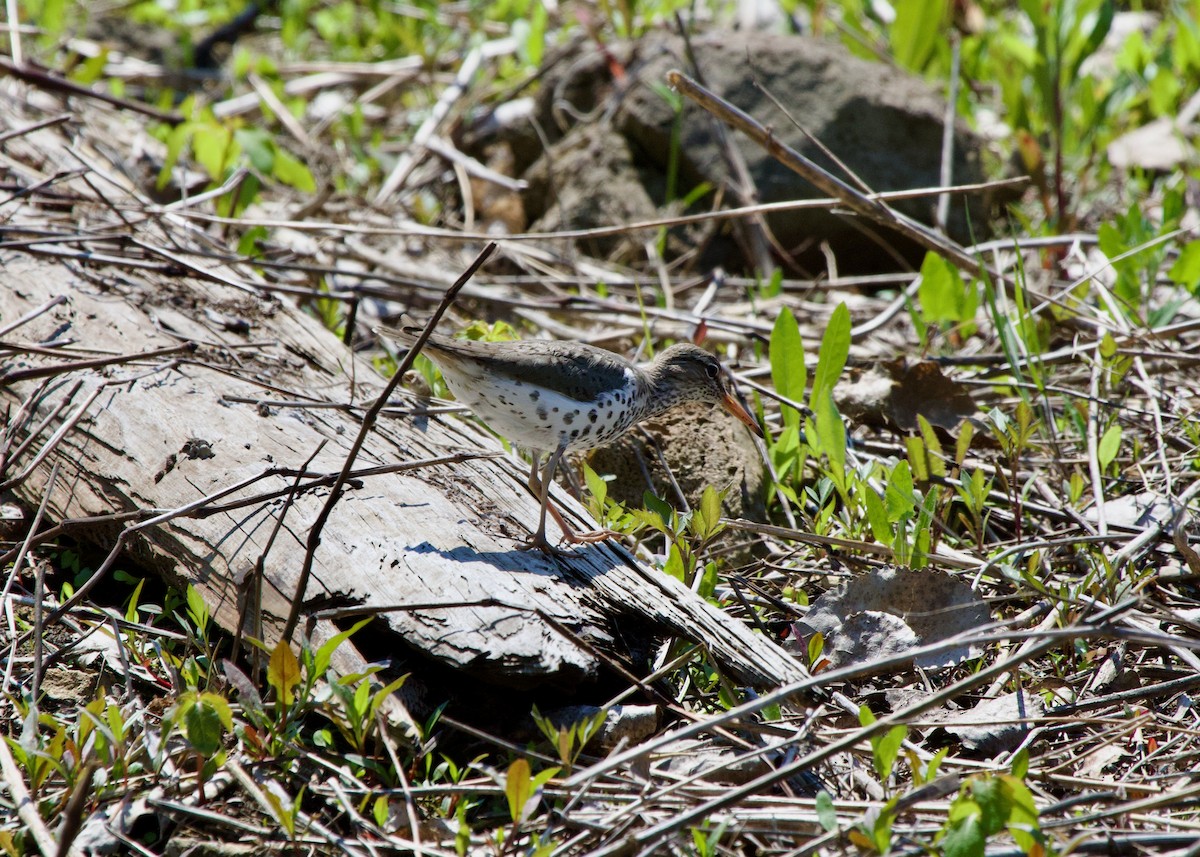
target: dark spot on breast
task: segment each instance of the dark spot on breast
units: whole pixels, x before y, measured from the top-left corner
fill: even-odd
[[[548,416],[548,412],[544,406],[537,408],[537,415],[540,420],[546,420]]]
[[[578,414],[577,410],[576,412],[570,412],[565,414],[563,418],[564,423],[567,425],[573,424],[575,418]]]
[[[556,406],[557,407],[553,407],[552,410],[554,413],[558,413],[560,410],[560,408]]]
[[[579,429],[575,429],[570,432],[570,437],[571,439],[575,439],[579,434]]]
[[[530,396],[531,400],[535,402],[539,400],[540,396],[540,391],[535,389],[530,392]]]
[[[588,417],[591,422],[594,423],[597,421],[599,415],[596,410],[593,410],[588,413]]]

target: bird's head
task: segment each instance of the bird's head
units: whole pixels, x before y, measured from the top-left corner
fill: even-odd
[[[661,398],[671,406],[689,401],[719,404],[745,424],[759,437],[763,437],[762,429],[754,418],[742,405],[732,390],[729,375],[717,358],[698,346],[688,343],[679,343],[668,348],[659,354],[649,368],[649,375]]]

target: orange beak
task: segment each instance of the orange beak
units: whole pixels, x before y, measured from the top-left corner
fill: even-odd
[[[764,432],[753,416],[745,409],[732,392],[726,392],[723,397],[721,402],[725,409],[750,428],[752,432],[760,438],[765,438]]]

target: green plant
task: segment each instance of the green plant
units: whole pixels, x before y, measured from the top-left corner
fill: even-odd
[[[908,728],[903,725],[897,725],[882,733],[873,733],[869,739],[872,749],[874,767],[877,776],[884,784],[891,777],[896,760],[899,756]],[[862,727],[868,727],[876,723],[876,718],[866,705],[859,707],[859,719]]]
[[[632,515],[647,528],[665,536],[668,544],[668,555],[663,570],[708,599],[714,596],[717,580],[717,567],[715,562],[706,562],[701,570],[700,563],[707,547],[724,528],[721,518],[721,495],[711,486],[706,486],[698,507],[687,512],[678,512],[663,500],[648,492],[644,494],[645,510],[634,510]]]
[[[978,774],[968,778],[951,805],[946,825],[936,839],[947,857],[983,857],[988,838],[1006,831],[1026,854],[1045,854],[1046,840],[1038,823],[1038,812],[1031,793],[1020,777],[1010,774]]]
[[[569,775],[578,759],[590,740],[597,734],[606,721],[608,714],[607,709],[601,709],[593,715],[571,723],[569,726],[559,726],[543,715],[535,705],[532,710],[531,715],[537,727],[557,752],[562,769]]]

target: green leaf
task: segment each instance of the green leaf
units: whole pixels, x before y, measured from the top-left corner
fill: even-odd
[[[662,499],[658,497],[650,491],[645,491],[643,497],[643,503],[646,509],[658,517],[661,521],[661,527],[657,528],[666,533],[670,529],[674,513],[673,508]]]
[[[941,843],[943,857],[983,857],[985,850],[986,838],[980,826],[979,815],[969,815],[952,823]]]
[[[372,813],[377,827],[382,829],[386,828],[389,817],[389,805],[386,797],[381,796],[376,798],[373,804]]]
[[[941,28],[946,16],[946,0],[898,0],[895,5],[895,19],[891,28],[891,45],[895,61],[903,67],[916,72],[923,71],[931,58],[941,36]]]
[[[525,807],[533,792],[529,762],[522,758],[518,758],[509,767],[505,777],[505,792],[511,819],[515,824],[521,822]]]
[[[810,638],[807,645],[808,664],[811,666],[817,663],[823,651],[825,639],[822,632],[816,631]]]
[[[709,538],[719,530],[721,525],[722,509],[720,493],[710,485],[705,487],[701,500],[698,519],[701,523],[703,530],[700,534],[705,539]]]
[[[268,682],[276,691],[279,702],[286,706],[291,704],[293,700],[293,691],[300,681],[300,665],[286,640],[280,640],[271,654],[268,665]]]
[[[321,645],[316,651],[313,663],[314,678],[323,678],[328,667],[333,654],[342,643],[360,629],[372,621],[370,617],[356,623],[347,630],[339,633]]]
[[[891,728],[884,734],[872,739],[874,761],[876,772],[880,779],[885,779],[891,775],[895,762],[907,733],[907,727],[899,725]]]
[[[680,552],[678,544],[671,543],[667,558],[663,566],[663,571],[683,583],[687,584],[687,567]]]
[[[864,486],[863,493],[863,498],[867,516],[873,537],[881,544],[887,544],[891,542],[893,535],[890,522],[882,500],[878,494],[868,486]]]
[[[955,458],[955,464],[961,467],[970,448],[971,440],[973,439],[974,427],[970,421],[964,421],[960,427],[958,436],[956,441]]]
[[[928,458],[922,438],[917,436],[907,436],[904,440],[906,451],[906,457],[912,471],[915,480],[919,482],[927,482],[929,478],[929,471],[927,466]]]
[[[197,696],[183,709],[182,726],[186,739],[198,753],[204,756],[214,756],[221,748],[221,741],[226,729],[232,729],[232,713],[227,702],[217,694],[205,693]]]
[[[126,609],[125,618],[126,621],[136,623],[138,620],[138,603],[145,581],[143,577],[137,584],[130,598]]]
[[[1023,747],[1014,755],[1011,766],[1012,776],[1019,780],[1024,780],[1028,772],[1029,762],[1029,754],[1027,748]]]
[[[584,463],[584,477],[588,490],[594,501],[597,508],[603,508],[607,495],[607,482],[599,475],[586,463]]]
[[[311,172],[305,165],[283,149],[276,148],[273,161],[272,175],[281,182],[302,192],[311,193],[316,191],[316,184]]]
[[[906,461],[900,461],[894,468],[889,478],[885,495],[885,502],[889,522],[896,522],[911,515],[915,507],[913,481],[911,471]]]
[[[1096,21],[1085,42],[1078,51],[1067,74],[1067,80],[1074,81],[1078,74],[1083,62],[1097,51],[1110,31],[1115,14],[1114,3],[1110,0],[1101,0]]]
[[[816,410],[814,403],[819,403],[821,399],[832,392],[833,387],[844,368],[849,353],[851,326],[851,321],[849,311],[844,303],[840,303],[833,311],[822,339],[810,399],[810,407]]]
[[[209,623],[210,615],[206,604],[198,589],[193,584],[188,584],[186,591],[187,614],[198,630],[203,631]]]
[[[207,124],[198,126],[192,140],[192,147],[195,158],[213,181],[218,181],[223,177],[226,167],[232,158],[233,135],[225,128],[216,124]]]
[[[769,350],[772,380],[779,395],[798,403],[803,402],[807,380],[807,372],[802,340],[797,323],[790,309],[784,307],[777,318],[772,330]],[[785,405],[783,409],[784,426],[798,428],[800,420],[800,411]]]
[[[838,821],[832,798],[828,791],[821,789],[815,797],[815,808],[818,821],[822,828],[827,832],[831,832],[837,829]]]
[[[946,477],[945,457],[943,449],[935,431],[924,415],[918,414],[917,416],[920,432],[926,448],[926,462],[930,475],[936,477]]]
[[[1170,279],[1178,285],[1194,292],[1200,283],[1200,240],[1188,242],[1180,251],[1178,257],[1168,272]]]
[[[1114,422],[1105,432],[1098,443],[1097,454],[1100,465],[1102,471],[1106,470],[1115,459],[1120,447],[1122,436],[1122,430],[1119,423]]]
[[[846,431],[831,394],[827,394],[811,405],[815,413],[815,423],[816,433],[820,440],[820,447],[829,460],[829,475],[834,481],[840,491],[844,496],[847,481],[846,468]]]
[[[974,316],[975,300],[973,296],[976,290],[973,284],[964,281],[958,269],[940,255],[929,251],[921,267],[921,278],[918,290],[922,319],[928,324],[967,322]]]
[[[991,836],[1004,829],[1007,824],[1011,803],[1000,778],[990,776],[971,779],[971,795],[980,810],[980,825],[983,836]]]

